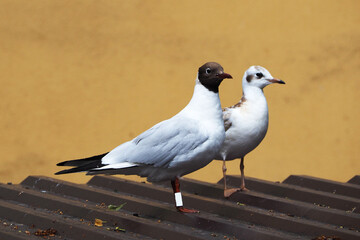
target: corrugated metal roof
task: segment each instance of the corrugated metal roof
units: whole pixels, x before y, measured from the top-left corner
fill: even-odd
[[[30,176],[18,185],[8,184],[0,184],[0,240],[35,239],[41,237],[47,239],[163,239],[254,239],[258,240],[277,239],[360,239],[360,179],[357,175],[346,183],[338,182],[306,176],[291,175],[281,183],[247,177],[246,184],[251,191],[234,193],[228,200],[223,198],[222,180],[217,185],[183,178],[180,182],[185,207],[201,210],[199,214],[185,214],[177,212],[174,206],[173,193],[169,183],[152,184],[129,181],[117,177],[95,176],[86,184],[77,184],[41,176]],[[228,185],[237,186],[241,183],[239,176],[228,176]]]

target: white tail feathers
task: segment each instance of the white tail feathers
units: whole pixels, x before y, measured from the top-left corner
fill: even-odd
[[[94,169],[97,170],[102,170],[113,169],[117,169],[133,167],[138,166],[137,164],[127,162],[123,162],[121,163],[111,164],[104,166],[100,168]]]

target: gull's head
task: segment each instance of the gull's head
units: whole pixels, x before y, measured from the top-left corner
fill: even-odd
[[[262,89],[268,85],[274,83],[285,84],[285,82],[279,79],[272,77],[272,76],[268,70],[260,66],[251,66],[250,68],[245,71],[243,78],[243,87],[250,86],[257,87],[261,89]]]
[[[201,84],[209,90],[214,92],[216,93],[218,92],[218,88],[222,81],[227,78],[231,78],[233,77],[229,74],[225,73],[223,67],[219,64],[215,62],[208,62],[201,66],[198,71],[198,79]]]

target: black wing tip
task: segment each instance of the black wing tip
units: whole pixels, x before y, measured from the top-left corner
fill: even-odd
[[[71,173],[67,171],[69,170],[64,170],[54,173],[54,175],[60,175],[69,173]]]
[[[86,169],[77,167],[69,169],[66,169],[55,173],[55,175],[59,175],[71,173],[74,173],[86,171]]]
[[[69,161],[64,161],[59,163],[55,164],[58,166],[67,166],[65,164]]]
[[[92,162],[96,162],[101,161],[101,159],[109,153],[109,152],[105,153],[102,154],[98,155],[97,155],[90,157],[80,159],[70,160],[65,161],[57,163],[56,165],[59,166],[75,166],[77,167],[88,164]]]

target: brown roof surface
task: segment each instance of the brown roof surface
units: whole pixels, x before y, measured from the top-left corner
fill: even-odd
[[[87,184],[77,184],[41,176],[29,176],[20,185],[0,184],[0,240],[35,239],[85,239],[89,240],[108,239],[215,239],[254,239],[258,240],[277,239],[360,239],[360,177],[356,176],[345,183],[338,182],[306,176],[291,175],[281,183],[247,177],[246,181],[247,187],[252,191],[236,193],[228,199],[223,199],[222,180],[215,184],[186,179],[180,181],[185,207],[200,209],[200,214],[185,214],[177,212],[174,206],[173,194],[169,183],[153,184],[134,182],[115,177],[94,176]],[[240,182],[239,176],[228,176],[228,184],[238,186]]]

